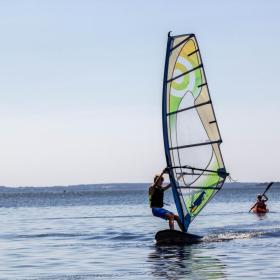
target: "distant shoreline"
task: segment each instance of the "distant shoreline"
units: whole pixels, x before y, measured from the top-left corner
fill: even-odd
[[[4,186],[0,186],[0,193],[20,191],[26,192],[33,191],[47,191],[45,192],[52,191],[85,191],[108,190],[142,190],[147,188],[151,184],[149,183],[125,183],[91,184],[70,185],[66,186],[22,186],[14,187]],[[260,182],[256,183],[252,182],[233,182],[231,183],[225,183],[223,189],[230,188],[229,189],[246,187],[247,188],[255,188],[267,186],[268,182]],[[280,185],[280,182],[275,182],[274,185]]]

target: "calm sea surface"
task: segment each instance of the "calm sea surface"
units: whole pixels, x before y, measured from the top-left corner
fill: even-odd
[[[153,217],[148,206],[147,184],[88,186],[65,188],[32,188],[0,189],[0,217],[1,221],[0,240],[0,279],[243,279],[247,278],[262,279],[280,279],[280,185],[274,185],[268,193],[270,213],[260,217],[248,212],[258,193],[264,190],[266,186],[256,186],[252,184],[239,184],[227,185],[208,205],[192,224],[189,232],[205,236],[202,243],[183,247],[157,247],[154,242],[154,236],[157,231],[167,228],[167,223],[163,220]],[[174,210],[170,191],[165,200],[172,205],[165,207]]]

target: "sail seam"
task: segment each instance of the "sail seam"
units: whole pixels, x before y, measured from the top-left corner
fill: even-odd
[[[188,56],[190,56],[198,52],[199,50],[199,48],[194,51],[188,54]]]
[[[216,140],[218,141],[212,141],[199,143],[187,145],[180,146],[174,147],[170,147],[169,149],[171,150],[178,149],[191,148],[189,147],[201,146],[205,145],[218,144],[223,142],[220,140]]]
[[[209,172],[213,173],[215,172],[215,174],[211,174],[207,173],[206,174],[204,173],[200,174],[202,173],[189,172],[185,172],[177,173],[176,171],[176,175],[181,175],[186,176],[184,175],[199,176],[216,176],[216,173],[218,172],[215,171],[212,172],[212,171]],[[205,172],[209,171],[210,170],[205,169],[205,170],[202,171]]]
[[[202,106],[206,105],[211,103],[211,100],[209,100],[209,101],[197,104],[197,105],[192,106],[188,107],[172,112],[167,113],[167,116],[179,113],[185,111],[196,108]]]
[[[168,80],[167,79],[167,83],[171,82],[177,79],[190,73],[198,69],[203,67],[203,64],[201,64],[196,67],[194,67],[194,68],[179,75],[174,77],[175,78],[172,78]]]
[[[200,186],[202,187],[198,186],[178,186],[178,188],[183,189],[205,189],[218,190],[222,188],[220,187],[206,187]]]
[[[203,84],[196,86],[199,88],[204,86],[208,84],[207,83],[203,83]]]
[[[193,35],[195,34],[191,34],[191,35],[176,45],[170,49],[170,53],[171,52],[178,47],[185,43],[190,39],[195,36]]]

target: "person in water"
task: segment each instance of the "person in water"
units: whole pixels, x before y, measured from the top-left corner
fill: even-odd
[[[259,194],[257,197],[257,201],[254,207],[257,211],[262,212],[263,212],[267,211],[267,207],[265,203],[266,201],[267,203],[268,199],[266,195],[264,193],[263,195]]]
[[[164,192],[169,189],[171,185],[163,186],[164,178],[163,179],[163,174],[169,172],[167,171],[169,170],[165,169],[164,170],[160,175],[155,175],[154,179],[154,183],[150,186],[149,191],[149,196],[150,206],[152,210],[153,215],[169,221],[169,226],[171,230],[174,230],[174,221],[175,219],[181,229],[183,232],[183,227],[180,220],[178,216],[171,212],[163,208],[164,204],[163,199],[164,201]]]

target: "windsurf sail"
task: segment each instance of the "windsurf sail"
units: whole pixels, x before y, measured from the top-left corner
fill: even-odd
[[[210,95],[199,48],[195,35],[191,34],[171,36],[169,32],[168,37],[165,66],[163,86],[163,98],[162,109],[163,131],[166,160],[172,186],[173,195],[179,216],[184,226],[186,232],[190,224],[204,207],[222,187],[227,175],[220,148],[222,141],[214,111]]]

